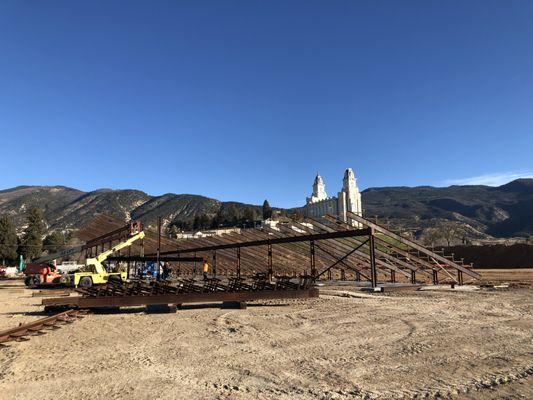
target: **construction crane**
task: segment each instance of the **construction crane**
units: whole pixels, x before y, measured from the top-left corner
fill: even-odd
[[[77,246],[66,249],[61,250],[55,253],[49,254],[32,261],[32,262],[37,264],[42,263],[43,263],[56,259],[62,258],[66,258],[67,256],[81,252],[85,247],[85,245],[81,245]]]
[[[125,281],[127,277],[127,272],[107,272],[102,263],[110,256],[114,253],[122,249],[130,246],[136,241],[145,237],[144,231],[140,231],[124,241],[112,247],[108,250],[103,252],[94,258],[87,258],[84,271],[63,275],[61,283],[73,285],[76,287],[90,287],[94,285],[103,284],[112,281]]]

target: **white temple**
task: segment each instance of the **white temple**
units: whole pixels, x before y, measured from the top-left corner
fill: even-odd
[[[356,184],[356,179],[352,168],[347,168],[344,174],[343,186],[337,197],[328,197],[325,188],[325,184],[321,176],[317,173],[313,186],[313,192],[311,197],[307,197],[304,209],[304,213],[307,217],[316,218],[329,214],[338,217],[346,222],[347,218],[346,212],[350,211],[358,215],[362,216],[362,212],[361,195]],[[354,221],[353,226],[359,226]]]

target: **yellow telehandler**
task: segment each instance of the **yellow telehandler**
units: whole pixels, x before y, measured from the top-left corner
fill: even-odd
[[[103,284],[112,281],[125,281],[127,277],[127,272],[107,272],[102,263],[110,256],[114,253],[122,249],[130,246],[136,241],[145,237],[144,231],[140,231],[124,241],[103,252],[94,258],[86,258],[86,265],[83,269],[83,271],[65,275],[62,279],[62,283],[69,285],[73,285],[76,287],[90,287],[94,285]]]

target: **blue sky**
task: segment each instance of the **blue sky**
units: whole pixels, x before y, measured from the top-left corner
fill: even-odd
[[[294,206],[303,204],[318,170],[324,178],[331,195],[340,189],[344,168],[354,168],[360,187],[434,185],[478,183],[495,184],[521,176],[533,176],[533,1],[190,1],[90,1],[0,1],[0,142],[3,149],[0,189],[23,184],[64,185],[89,190],[103,187],[140,189],[155,195],[169,192],[201,194],[219,199],[258,203],[267,198],[275,206]]]

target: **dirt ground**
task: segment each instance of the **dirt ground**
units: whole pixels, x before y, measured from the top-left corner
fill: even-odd
[[[139,310],[118,314],[93,314],[62,328],[23,342],[12,342],[0,348],[0,399],[345,399],[378,398],[533,399],[533,290],[529,288],[469,291],[407,291],[376,294],[363,293],[344,287],[322,287],[320,298],[312,300],[278,301],[250,304],[247,310],[230,310],[204,306],[188,307],[173,314],[146,314]],[[41,317],[40,299],[14,281],[1,281],[0,286],[0,330]]]
[[[533,286],[533,268],[517,268],[515,269],[475,269],[475,271],[483,275],[483,281],[487,282],[498,283],[504,282],[513,283],[519,283],[523,286]]]

